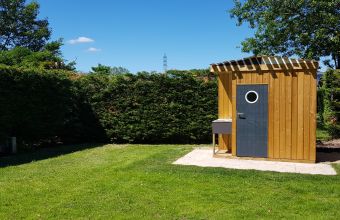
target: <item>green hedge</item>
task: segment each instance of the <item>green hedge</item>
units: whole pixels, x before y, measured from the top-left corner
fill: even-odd
[[[35,145],[39,146],[44,143],[67,142],[77,142],[81,139],[88,141],[96,137],[90,134],[95,130],[91,128],[96,124],[95,116],[88,109],[92,108],[86,106],[84,101],[86,97],[81,97],[81,89],[78,85],[77,80],[72,80],[76,75],[69,72],[61,71],[25,70],[0,66],[0,137],[16,136],[21,146],[26,146],[31,147]]]
[[[214,78],[198,77],[191,72],[172,71],[168,75],[144,73],[135,74],[104,75],[98,74],[80,75],[65,71],[24,70],[0,66],[0,137],[16,136],[20,142],[21,146],[39,146],[43,143],[64,142],[62,143],[96,141],[122,143],[201,143],[210,142],[211,122],[217,116],[217,86]]]
[[[189,72],[172,71],[167,75],[158,74],[140,73],[136,75],[130,74],[105,76],[92,74],[82,78],[82,87],[87,95],[89,102],[96,113],[101,124],[106,132],[106,136],[113,142],[126,143],[206,143],[211,141],[211,121],[217,117],[217,88],[215,80],[208,80],[199,79]]]

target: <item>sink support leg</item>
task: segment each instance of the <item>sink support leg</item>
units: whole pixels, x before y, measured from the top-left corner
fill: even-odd
[[[213,132],[212,136],[213,135],[212,137],[213,141],[213,155],[215,155],[216,154],[215,149],[215,135]]]

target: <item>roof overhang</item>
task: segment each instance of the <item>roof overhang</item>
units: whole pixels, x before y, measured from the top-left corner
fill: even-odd
[[[272,71],[287,70],[314,70],[318,69],[318,62],[314,60],[295,59],[293,58],[273,56],[251,56],[253,57],[243,58],[245,59],[227,61],[220,63],[210,64],[210,71],[215,73],[224,72],[244,72],[269,71],[274,70]]]

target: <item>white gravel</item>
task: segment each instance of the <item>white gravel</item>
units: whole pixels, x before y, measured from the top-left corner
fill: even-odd
[[[213,157],[211,149],[196,149],[174,162],[173,164],[182,165],[191,165],[203,167],[220,167],[234,169],[252,170],[269,171],[291,173],[311,174],[328,175],[336,175],[337,173],[331,165],[322,163],[318,163],[314,164],[306,163],[282,162],[257,160],[241,159],[237,158],[233,159],[229,158],[217,158]]]

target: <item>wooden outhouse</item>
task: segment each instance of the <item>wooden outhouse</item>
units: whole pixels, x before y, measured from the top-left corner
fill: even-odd
[[[218,74],[218,115],[219,119],[213,122],[214,133],[219,134],[218,150],[228,150],[233,156],[244,157],[254,157],[267,158],[271,160],[280,160],[308,162],[315,162],[316,158],[316,76],[319,62],[312,60],[293,59],[273,56],[256,56],[243,59],[211,64],[211,72]]]

